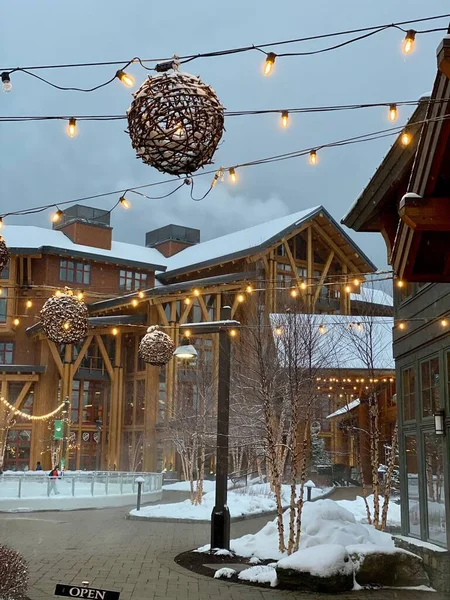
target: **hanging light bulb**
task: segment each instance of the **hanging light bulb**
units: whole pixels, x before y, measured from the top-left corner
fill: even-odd
[[[406,55],[412,52],[414,48],[415,41],[416,31],[411,29],[406,32],[405,38],[403,42],[403,51]]]
[[[84,294],[81,290],[77,295],[77,299],[80,301],[82,301],[84,297]]]
[[[55,213],[51,216],[51,221],[54,223],[59,222],[63,214],[63,211],[59,209],[57,209]]]
[[[346,293],[350,293],[352,290],[351,286],[350,285],[346,285],[345,288],[344,287]]]
[[[4,72],[1,74],[2,86],[2,90],[6,93],[8,93],[12,91],[12,84],[10,80],[10,75],[8,72]]]
[[[137,299],[133,299],[131,303],[133,307],[136,307],[138,305],[138,301]]]
[[[133,77],[122,70],[118,70],[116,73],[116,77],[126,86],[128,87],[132,87],[133,86],[135,82]]]
[[[191,336],[191,330],[188,329],[183,331],[183,336],[187,338],[190,338]]]
[[[306,290],[307,288],[307,283],[304,281],[303,280],[300,284],[300,288],[303,290]]]
[[[326,329],[324,325],[322,324],[321,324],[318,329],[319,329],[319,333],[323,335],[324,334],[326,333]]]
[[[276,57],[276,54],[272,52],[269,52],[266,57],[266,62],[265,60],[263,71],[265,76],[268,76],[273,70],[274,65]]]
[[[67,131],[69,136],[71,137],[75,137],[77,133],[77,124],[76,119],[72,117],[69,120]]]
[[[193,295],[197,297],[200,296],[200,290],[198,289],[194,289],[193,291]]]
[[[288,127],[289,115],[288,111],[282,111],[281,116],[281,123],[283,128],[287,128]]]
[[[448,320],[444,318],[444,319],[441,320],[440,323],[442,327],[447,327],[448,325]]]
[[[235,329],[231,329],[229,332],[230,336],[232,337],[236,337],[237,335],[237,330]]]
[[[238,294],[236,298],[239,303],[243,303],[245,300],[245,296],[242,294]]]
[[[290,295],[295,298],[296,297],[298,296],[298,292],[295,288],[290,291]]]
[[[26,308],[31,308],[33,304],[31,300],[27,300],[26,303]]]
[[[398,327],[400,330],[404,330],[406,326],[404,322],[400,322],[398,325]]]
[[[277,336],[281,336],[283,332],[283,329],[280,327],[276,327],[275,329],[275,333]]]
[[[188,297],[187,296],[184,300],[184,304],[189,305],[191,304],[191,299]]]
[[[111,332],[113,334],[111,335],[117,336],[118,334],[118,329],[114,327]]]
[[[229,171],[230,180],[234,183],[238,180],[237,179],[235,168],[230,168]]]
[[[247,293],[250,294],[254,291],[252,285],[248,284],[250,285],[247,285],[246,290]]]
[[[397,280],[396,285],[398,286],[396,287],[403,288],[404,286],[404,281],[402,280]]]
[[[58,289],[55,293],[56,298],[57,297],[61,297],[62,296],[62,292],[59,290]]]
[[[317,164],[318,160],[317,156],[317,152],[315,150],[311,150],[309,156],[309,160],[310,164],[315,165]]]
[[[401,142],[402,145],[406,147],[411,141],[412,137],[410,133],[406,128],[402,133],[400,138]]]
[[[397,106],[394,102],[394,104],[390,104],[389,111],[389,120],[392,122],[396,121],[398,117],[398,113]]]
[[[13,324],[14,326],[18,326],[20,323],[20,319],[17,317],[13,319]]]
[[[0,297],[3,293],[3,288],[0,287]]]
[[[139,291],[138,293],[138,297],[142,299],[142,297],[143,299],[145,295],[143,291]]]
[[[354,286],[359,286],[360,284],[360,280],[357,278],[356,277],[353,281]]]
[[[357,323],[357,329],[358,331],[362,331],[363,327],[361,323]]]
[[[4,224],[3,219],[4,218],[0,217],[0,230],[4,228]]]
[[[131,204],[123,195],[119,200],[120,205],[126,210],[130,208],[131,206]]]

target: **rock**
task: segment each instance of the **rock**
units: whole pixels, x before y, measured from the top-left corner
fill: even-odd
[[[353,586],[353,573],[339,573],[325,577],[313,575],[307,572],[300,572],[293,569],[284,569],[276,567],[276,569],[279,586],[284,588],[322,593],[340,593],[352,590]]]
[[[356,582],[362,586],[371,585],[377,585],[395,587],[408,587],[424,585],[429,586],[429,579],[424,567],[422,559],[418,556],[406,551],[399,549],[387,552],[379,551],[366,553],[362,552],[351,553],[351,558],[357,567],[356,570]]]

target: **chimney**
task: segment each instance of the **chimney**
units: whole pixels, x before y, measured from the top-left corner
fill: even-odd
[[[200,230],[182,226],[171,224],[151,231],[146,234],[146,247],[155,248],[167,258],[172,256],[183,250],[200,242]]]
[[[109,250],[111,249],[112,239],[112,227],[110,227],[110,212],[100,209],[79,205],[73,205],[62,212],[60,220],[53,224],[53,229],[62,231],[73,243],[88,246]]]

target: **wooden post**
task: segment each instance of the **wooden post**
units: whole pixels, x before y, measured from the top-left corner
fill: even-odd
[[[313,293],[314,273],[313,266],[314,262],[313,245],[313,233],[312,226],[307,227],[307,280],[306,307],[308,313],[312,312],[313,308]]]
[[[152,472],[156,470],[157,449],[156,444],[156,426],[158,410],[159,386],[160,367],[151,366],[147,364],[145,371],[145,405],[144,428],[144,445],[143,470]],[[147,320],[148,324],[158,322],[158,314],[155,306],[148,306]]]
[[[121,363],[122,335],[120,332],[115,339],[114,363],[113,370],[113,376],[111,380],[110,391],[109,431],[108,448],[108,457],[107,461],[108,465],[108,470],[114,470],[118,468],[116,456],[118,451],[117,447],[119,444],[117,437],[118,437],[118,428],[119,416],[118,412],[119,408],[119,386]]]
[[[66,344],[65,346],[63,368],[63,372],[61,384],[61,396],[60,400],[63,401],[66,397],[69,399],[68,414],[68,422],[66,428],[66,437],[70,438],[70,421],[72,397],[72,382],[73,374],[72,372],[73,348],[72,344]],[[61,462],[64,458],[64,467],[67,469],[69,465],[69,445],[67,444],[66,456],[61,456]]]

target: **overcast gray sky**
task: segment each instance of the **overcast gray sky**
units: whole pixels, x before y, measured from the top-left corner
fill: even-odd
[[[204,0],[161,2],[142,0],[79,0],[72,4],[57,0],[16,0],[2,5],[1,67],[156,57],[203,52],[423,17],[448,12],[448,0],[405,0],[401,2],[348,0],[318,2],[233,0],[223,3]],[[390,30],[356,44],[328,53],[306,57],[278,58],[272,77],[262,77],[260,52],[192,61],[186,69],[214,87],[224,106],[230,110],[259,109],[406,100],[415,99],[431,89],[436,71],[435,50],[443,34],[433,33],[417,37],[415,52],[406,58],[401,52],[402,31]],[[392,142],[385,140],[319,152],[319,164],[312,168],[305,157],[239,171],[238,184],[220,183],[203,202],[193,203],[186,187],[169,199],[152,201],[130,196],[133,206],[127,214],[118,208],[113,214],[114,235],[118,240],[144,244],[145,232],[171,222],[200,228],[203,240],[322,203],[338,221],[363,189]],[[39,205],[162,180],[164,176],[136,159],[123,122],[79,123],[79,136],[69,139],[61,122],[1,123],[0,212]],[[292,115],[288,130],[282,130],[275,115],[228,118],[223,141],[214,158],[217,167],[323,144],[331,141],[389,127],[385,109],[377,108],[350,112]],[[123,114],[131,102],[130,91],[116,81],[106,88],[90,94],[59,91],[20,73],[13,76],[13,92],[0,94],[0,115]],[[40,73],[58,84],[87,87],[113,76],[115,67],[47,71]],[[385,247],[379,234],[350,234],[379,267],[385,266]],[[49,212],[33,217],[8,219],[7,223],[49,225]],[[292,51],[309,50],[323,46],[324,42],[293,45]],[[112,197],[86,203],[108,209],[117,199]],[[147,74],[135,64],[130,70],[140,84]],[[205,190],[211,180],[207,177],[196,183],[198,195]],[[402,107],[398,123],[404,123],[411,111]],[[153,188],[151,196],[170,188]]]

